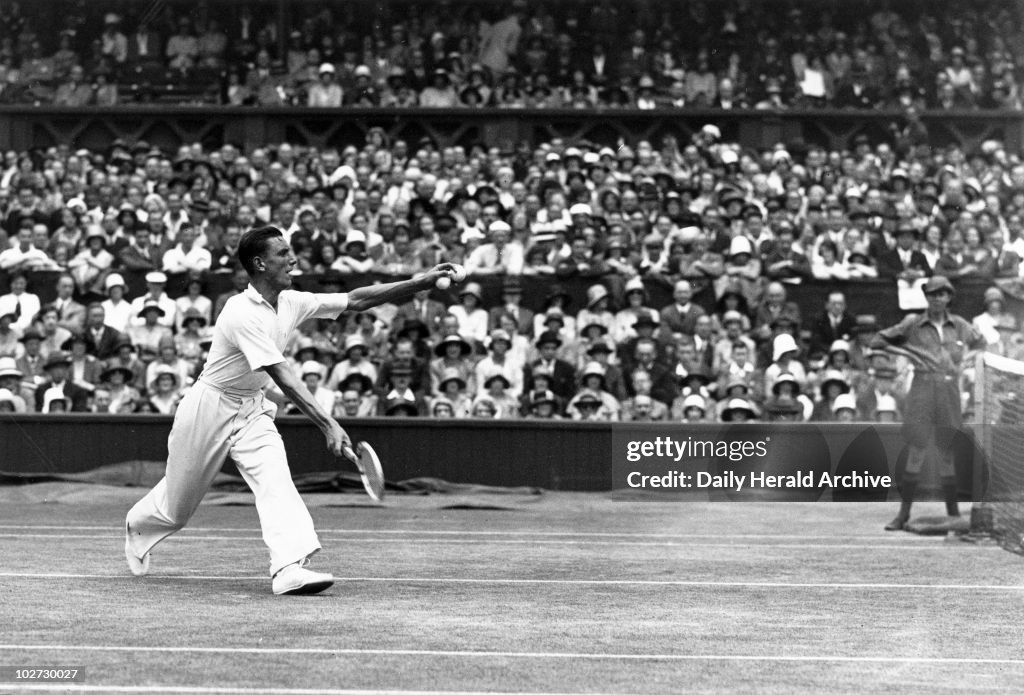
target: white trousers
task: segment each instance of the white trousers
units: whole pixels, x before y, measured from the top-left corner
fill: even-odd
[[[273,422],[276,407],[261,394],[234,394],[197,382],[186,394],[179,405],[168,441],[168,460],[164,478],[129,511],[127,518],[131,546],[137,557],[142,557],[167,536],[184,527],[195,511],[227,456],[231,457],[254,494],[264,540],[270,551],[270,576],[286,566],[301,560],[321,549],[312,519],[293,483],[282,439]]]

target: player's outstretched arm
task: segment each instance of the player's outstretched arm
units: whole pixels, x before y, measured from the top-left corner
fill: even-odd
[[[348,310],[354,312],[364,311],[382,304],[402,299],[420,291],[433,288],[438,279],[442,277],[455,278],[456,266],[450,263],[443,263],[436,266],[417,277],[408,280],[391,283],[367,286],[358,288],[348,293]]]
[[[351,448],[351,442],[346,432],[334,418],[324,410],[286,362],[280,362],[263,368],[289,400],[297,406],[306,416],[310,418],[324,434],[328,450],[336,457],[342,456],[345,448]]]

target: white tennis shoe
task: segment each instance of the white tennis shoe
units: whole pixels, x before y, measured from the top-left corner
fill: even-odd
[[[277,595],[293,595],[316,594],[332,586],[335,580],[332,574],[317,572],[304,568],[308,562],[308,558],[301,561],[287,566],[274,575],[272,583],[273,593]]]
[[[132,574],[136,576],[142,576],[149,573],[151,553],[147,553],[141,558],[136,556],[131,548],[130,541],[130,530],[126,522],[125,547],[125,555],[128,566]]]

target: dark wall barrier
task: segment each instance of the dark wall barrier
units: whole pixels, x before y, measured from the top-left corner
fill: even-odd
[[[889,279],[847,281],[809,281],[799,285],[789,285],[789,298],[800,306],[806,321],[822,312],[829,291],[838,289],[845,293],[850,311],[855,314],[874,314],[883,326],[901,319],[895,283]],[[596,282],[592,279],[572,278],[557,280],[551,277],[523,276],[523,305],[539,311],[552,285],[557,283],[567,290],[574,301],[568,309],[574,313],[584,306],[587,288]],[[952,309],[969,319],[985,310],[982,299],[985,289],[995,284],[991,279],[960,279],[955,282],[958,291]],[[59,273],[48,271],[29,274],[29,291],[39,295],[44,303],[55,298],[55,284]],[[473,278],[482,285],[485,306],[495,306],[501,303],[501,279],[496,276]],[[664,282],[648,280],[645,284],[649,293],[651,307],[660,308],[671,302],[671,286]],[[208,274],[205,283],[205,294],[212,298],[231,289],[230,273]],[[345,287],[349,289],[377,282],[390,282],[398,278],[377,274],[347,277]],[[144,272],[123,272],[129,291],[128,296],[139,296],[145,292]],[[167,292],[173,299],[184,294],[186,276],[182,274],[169,276]],[[296,277],[296,287],[308,291],[322,291],[318,274]],[[712,288],[702,288],[695,295],[695,300],[710,310],[715,306]],[[1008,310],[1019,316],[1024,316],[1024,302],[1009,293],[1007,299]],[[450,304],[456,301],[455,291],[443,292],[434,290],[433,297]],[[7,274],[0,270],[0,295],[8,291],[9,281]]]
[[[0,108],[0,148],[22,151],[61,144],[104,151],[116,137],[132,142],[140,138],[167,150],[196,141],[213,148],[229,142],[247,149],[283,142],[321,147],[363,144],[368,129],[380,127],[392,138],[415,143],[427,136],[442,146],[482,144],[507,148],[522,140],[535,143],[560,137],[571,143],[585,141],[613,147],[620,139],[630,143],[645,139],[657,144],[667,134],[685,142],[706,123],[718,124],[725,139],[756,149],[799,140],[839,150],[850,146],[854,137],[863,133],[875,140],[891,141],[890,124],[899,119],[899,111],[825,110],[790,110],[775,112],[760,110],[666,109],[649,110],[611,109],[390,109],[368,108],[312,109],[294,107],[258,108],[215,106],[120,106],[113,108],[100,107],[8,106]],[[922,116],[933,145],[957,144],[975,150],[984,139],[1004,139],[1010,151],[1024,147],[1024,115],[1017,111],[987,111],[965,110],[924,112]]]
[[[399,481],[419,477],[438,477],[452,482],[507,486],[534,486],[552,490],[605,491],[622,485],[613,483],[614,468],[622,464],[614,461],[613,434],[620,437],[625,427],[605,423],[445,420],[371,418],[343,422],[353,439],[370,441],[381,456],[389,480]],[[118,416],[89,415],[24,415],[0,417],[0,471],[20,473],[74,473],[125,460],[164,461],[171,418],[156,415]],[[769,465],[788,465],[790,452],[800,452],[808,441],[818,442],[825,458],[815,464],[834,473],[868,468],[895,476],[903,447],[898,425],[861,424],[775,424],[767,426],[777,455]],[[302,417],[283,417],[278,422],[294,474],[354,469],[350,463],[334,461],[326,452],[322,434]],[[688,425],[664,424],[642,428],[669,436],[709,440],[731,436],[728,424]],[[959,464],[963,490],[970,493],[972,454],[967,454]],[[876,442],[870,449],[862,447],[865,436]],[[870,462],[862,456],[865,451],[873,451]]]

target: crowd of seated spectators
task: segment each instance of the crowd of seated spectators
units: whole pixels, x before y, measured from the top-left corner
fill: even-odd
[[[878,317],[850,312],[843,292],[832,292],[823,306],[797,306],[786,293],[808,279],[889,278],[904,310],[922,306],[921,283],[932,274],[989,281],[984,312],[971,318],[994,352],[1020,357],[1020,318],[1009,311],[1004,290],[1017,292],[1024,265],[1024,161],[998,141],[986,141],[977,151],[932,147],[911,137],[876,143],[858,135],[844,152],[795,142],[755,152],[726,141],[711,123],[682,145],[673,139],[608,147],[554,140],[510,149],[390,142],[381,130],[370,130],[363,145],[321,149],[280,143],[244,153],[229,144],[211,150],[194,143],[169,153],[142,142],[116,142],[105,152],[55,147],[30,153],[7,152],[0,175],[0,267],[6,292],[0,298],[0,409],[22,411],[173,412],[178,395],[198,376],[221,307],[248,284],[235,254],[244,231],[270,223],[282,230],[298,258],[295,272],[334,292],[375,277],[409,277],[442,261],[464,264],[471,277],[450,295],[450,307],[427,292],[405,303],[301,326],[288,353],[311,390],[339,417],[374,415],[700,421],[750,418],[805,420],[898,420],[912,365],[867,348]],[[525,281],[546,287],[544,302],[523,305]],[[479,281],[500,282],[501,300],[486,303]],[[167,296],[168,275],[188,279],[181,297]],[[232,290],[207,297],[212,277],[230,278]],[[144,275],[147,289],[126,296],[128,274]],[[582,304],[562,288],[570,280],[588,287]],[[652,306],[650,288],[672,295],[666,306]],[[40,276],[54,286],[30,286]]]
[[[275,7],[214,1],[188,7],[166,3],[160,11],[138,4],[123,15],[86,3],[50,0],[31,4],[5,3],[0,13],[0,101],[84,106],[155,100],[253,105],[540,108],[858,108],[996,109],[1021,108],[1020,88],[1024,59],[1024,10],[1009,0],[981,3],[871,1],[852,3],[752,3],[603,0],[592,3],[505,2],[392,3],[385,12],[375,4],[353,2],[326,8],[314,3],[292,3],[287,26],[282,26]],[[50,31],[55,16],[62,31]]]

